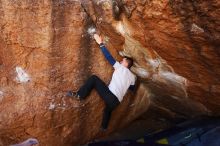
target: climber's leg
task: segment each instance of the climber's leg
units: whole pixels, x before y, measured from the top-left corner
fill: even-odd
[[[94,84],[93,86],[96,90],[100,96],[105,102],[109,107],[113,108],[116,102],[117,103],[119,102],[117,97],[111,92],[106,84],[98,77],[94,75],[92,77],[94,80]],[[81,98],[81,93],[79,92],[78,92],[80,96]]]
[[[108,126],[110,119],[112,111],[112,109],[106,105],[106,106],[103,113],[102,126],[101,124],[102,128],[101,126],[102,130],[106,130]]]
[[[116,107],[120,103],[117,97],[110,91],[108,87],[100,78],[95,75],[92,75],[86,82],[79,90],[77,93],[80,97],[80,98],[84,98],[89,95],[89,94],[93,88],[95,88],[100,96],[105,102],[106,106],[104,112],[104,114],[102,124],[102,128],[104,129],[108,128],[107,127],[110,119],[111,113]]]
[[[87,97],[90,93],[92,89],[96,86],[97,83],[96,83],[99,78],[95,75],[90,76],[89,78],[83,86],[80,86],[82,87],[78,90],[77,95],[79,95],[81,99],[83,99]]]
[[[113,95],[115,94],[112,94],[108,87],[100,78],[95,75],[92,75],[86,82],[77,92],[69,91],[67,92],[67,96],[72,97],[74,97],[82,99],[86,98],[90,93],[93,88],[95,88],[100,96],[103,98],[106,103],[110,104],[112,103],[112,99],[110,98],[108,98],[114,96],[114,98],[118,98]]]
[[[81,87],[78,91],[74,92],[75,91],[68,91],[66,95],[70,97],[74,97],[78,99],[83,99],[87,97],[90,93],[92,89],[93,89],[96,84],[97,77],[95,75],[91,75],[89,79],[87,79],[86,83],[82,86]]]
[[[112,99],[110,104],[106,103],[106,106],[104,110],[102,124],[102,128],[103,130],[107,129],[111,116],[112,111],[117,107],[120,103],[116,97],[108,97]]]
[[[96,75],[92,75],[86,82],[82,87],[81,85],[81,87],[77,93],[80,97],[80,98],[84,98],[88,96],[93,88],[97,88],[97,85],[99,82],[100,86],[106,86],[103,81],[100,80]],[[103,82],[101,85],[100,82]],[[102,92],[104,92],[103,90]]]
[[[117,98],[114,99],[114,97],[109,97],[112,98],[113,98],[112,103],[110,105],[107,103],[106,102],[106,106],[103,113],[102,128],[102,130],[106,130],[108,127],[111,116],[112,111],[118,106],[120,102],[119,102]]]
[[[90,93],[93,88],[95,88],[100,96],[104,98],[103,99],[107,102],[106,100],[108,99],[104,97],[109,96],[107,95],[111,94],[111,92],[108,88],[108,87],[100,78],[95,75],[92,75],[86,82],[79,90],[77,93],[82,99],[87,97]]]

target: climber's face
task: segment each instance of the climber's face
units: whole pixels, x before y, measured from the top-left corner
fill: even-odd
[[[123,58],[121,62],[119,63],[122,65],[126,67],[127,69],[128,67],[128,63],[126,58]]]

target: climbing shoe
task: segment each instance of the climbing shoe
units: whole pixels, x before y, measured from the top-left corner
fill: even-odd
[[[78,92],[71,91],[68,91],[66,94],[67,97],[70,97],[75,98],[79,100],[80,100],[80,96],[76,93]]]
[[[100,130],[102,132],[106,132],[107,130],[107,128],[101,127]]]

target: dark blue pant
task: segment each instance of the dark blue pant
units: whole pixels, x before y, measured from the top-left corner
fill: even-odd
[[[100,78],[95,75],[92,75],[81,88],[80,88],[78,92],[77,92],[81,99],[85,99],[90,93],[93,88],[95,88],[96,89],[98,93],[102,98],[105,102],[106,105],[104,111],[102,123],[102,127],[103,129],[107,129],[108,125],[111,115],[112,112],[119,104],[120,103],[117,97],[110,91],[108,87]]]

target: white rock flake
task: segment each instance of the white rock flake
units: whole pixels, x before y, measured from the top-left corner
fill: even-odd
[[[20,67],[16,67],[16,71],[17,75],[16,80],[20,83],[24,83],[30,81],[30,78],[28,74]]]

